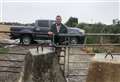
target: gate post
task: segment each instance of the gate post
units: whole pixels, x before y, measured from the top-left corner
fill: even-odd
[[[42,51],[40,51],[40,49],[38,54],[37,49],[33,50],[30,50],[33,52],[30,52],[26,55],[25,59],[25,63],[23,75],[22,82],[66,82],[66,80],[64,76],[63,71],[62,71],[59,63],[59,59],[57,55],[54,53],[56,52],[54,52],[49,49],[47,49],[46,47],[42,49],[44,50]]]
[[[65,50],[65,67],[64,71],[65,77],[67,77],[69,73],[69,47],[66,47]]]

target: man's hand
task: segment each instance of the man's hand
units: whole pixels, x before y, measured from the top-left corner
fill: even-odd
[[[53,35],[53,32],[48,32],[49,35]]]

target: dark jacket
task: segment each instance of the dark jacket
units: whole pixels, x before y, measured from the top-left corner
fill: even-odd
[[[59,33],[67,33],[67,29],[62,23],[59,31]],[[58,34],[56,26],[56,24],[53,24],[51,27],[50,31],[54,33],[54,34]]]
[[[54,39],[54,43],[57,44],[57,43],[62,44],[60,43],[65,41],[65,38],[63,37],[58,36],[59,33],[67,33],[68,31],[66,27],[62,24],[61,25],[59,32],[57,32],[56,24],[53,24],[51,27],[50,31],[54,33],[55,34]]]

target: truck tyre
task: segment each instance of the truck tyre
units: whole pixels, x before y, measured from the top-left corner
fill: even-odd
[[[76,37],[72,37],[70,42],[72,46],[73,45],[78,44],[78,39]]]
[[[23,35],[21,38],[22,44],[28,45],[31,44],[32,40],[30,36],[28,35]]]

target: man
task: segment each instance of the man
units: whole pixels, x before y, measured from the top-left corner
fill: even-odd
[[[64,40],[64,37],[61,37],[57,35],[60,33],[67,33],[67,28],[61,23],[62,19],[60,15],[57,15],[56,18],[56,23],[52,25],[50,31],[48,33],[49,35],[53,35],[54,34],[55,35],[54,40],[55,45],[56,44],[60,44],[60,42]]]

